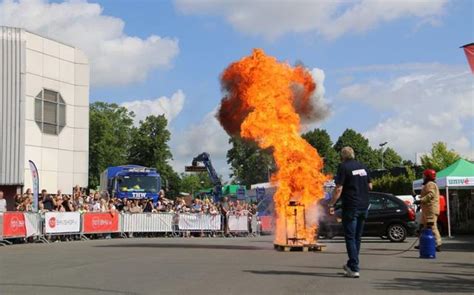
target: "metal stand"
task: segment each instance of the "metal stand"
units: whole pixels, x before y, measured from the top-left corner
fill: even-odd
[[[305,238],[298,237],[298,208],[302,208],[302,212],[303,220],[302,225],[304,230],[306,230],[305,207],[304,205],[294,201],[290,201],[288,205],[285,208],[285,214],[288,212],[288,208],[292,208],[292,215],[286,219],[285,215],[286,242],[287,243],[283,245],[279,244],[274,244],[274,248],[279,251],[289,252],[292,251],[299,251],[306,252],[310,251],[315,252],[319,252],[323,251],[326,247],[325,245],[317,243],[315,244],[307,244]],[[293,217],[295,222],[294,231],[295,231],[293,237],[288,237],[288,218],[290,218]]]
[[[306,226],[306,222],[304,218],[305,214],[305,209],[304,205],[298,203],[293,201],[292,200],[286,208],[285,206],[285,212],[286,214],[287,210],[288,207],[293,208],[293,213],[295,226],[294,233],[293,237],[289,238],[288,235],[288,231],[287,229],[286,231],[286,241],[287,245],[289,245],[291,240],[291,244],[295,245],[296,244],[302,244],[297,242],[301,242],[305,240],[304,238],[299,238],[298,235],[298,207],[302,207],[303,213],[303,227],[305,230]],[[285,223],[286,227],[288,229],[287,219],[285,219]]]

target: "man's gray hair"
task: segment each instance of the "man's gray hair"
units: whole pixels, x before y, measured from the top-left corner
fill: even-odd
[[[353,149],[349,146],[345,146],[347,147],[343,147],[340,153],[341,155],[342,160],[344,161],[348,160],[353,159],[355,158],[355,154]]]

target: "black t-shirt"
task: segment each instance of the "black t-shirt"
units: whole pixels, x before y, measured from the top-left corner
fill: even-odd
[[[341,197],[343,209],[367,209],[369,204],[368,198],[369,184],[371,182],[368,170],[364,165],[354,160],[348,160],[339,165],[335,179],[336,185],[342,185],[343,187]]]
[[[54,205],[53,200],[51,196],[47,195],[43,200],[43,203],[44,209],[51,211],[54,209]]]
[[[153,208],[151,203],[147,202],[147,203],[144,208],[143,211],[144,212],[152,212],[152,210]]]
[[[124,204],[120,202],[121,203],[119,203],[115,205],[117,210],[119,211],[123,211],[125,205]]]

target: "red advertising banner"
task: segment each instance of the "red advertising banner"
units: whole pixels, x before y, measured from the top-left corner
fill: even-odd
[[[3,237],[26,237],[26,231],[25,218],[23,213],[15,212],[5,212],[3,215]]]
[[[272,232],[273,230],[273,217],[271,216],[262,216],[260,217],[261,227],[261,231],[264,232]]]
[[[119,214],[115,213],[97,213],[89,212],[84,214],[83,215],[83,227],[82,231],[87,234],[90,233],[110,233],[119,231]]]

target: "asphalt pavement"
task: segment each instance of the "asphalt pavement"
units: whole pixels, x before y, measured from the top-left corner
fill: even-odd
[[[379,239],[364,239],[361,254],[361,277],[357,279],[343,277],[342,265],[346,262],[345,246],[342,239],[322,240],[328,247],[322,252],[278,252],[273,249],[273,236],[245,238],[138,238],[66,242],[46,244],[26,244],[0,247],[0,294],[68,294],[187,294],[358,294],[474,294],[474,236],[465,236],[445,241],[444,249],[436,259],[419,259],[417,250],[400,253],[414,243],[414,237],[403,243],[393,243]]]

